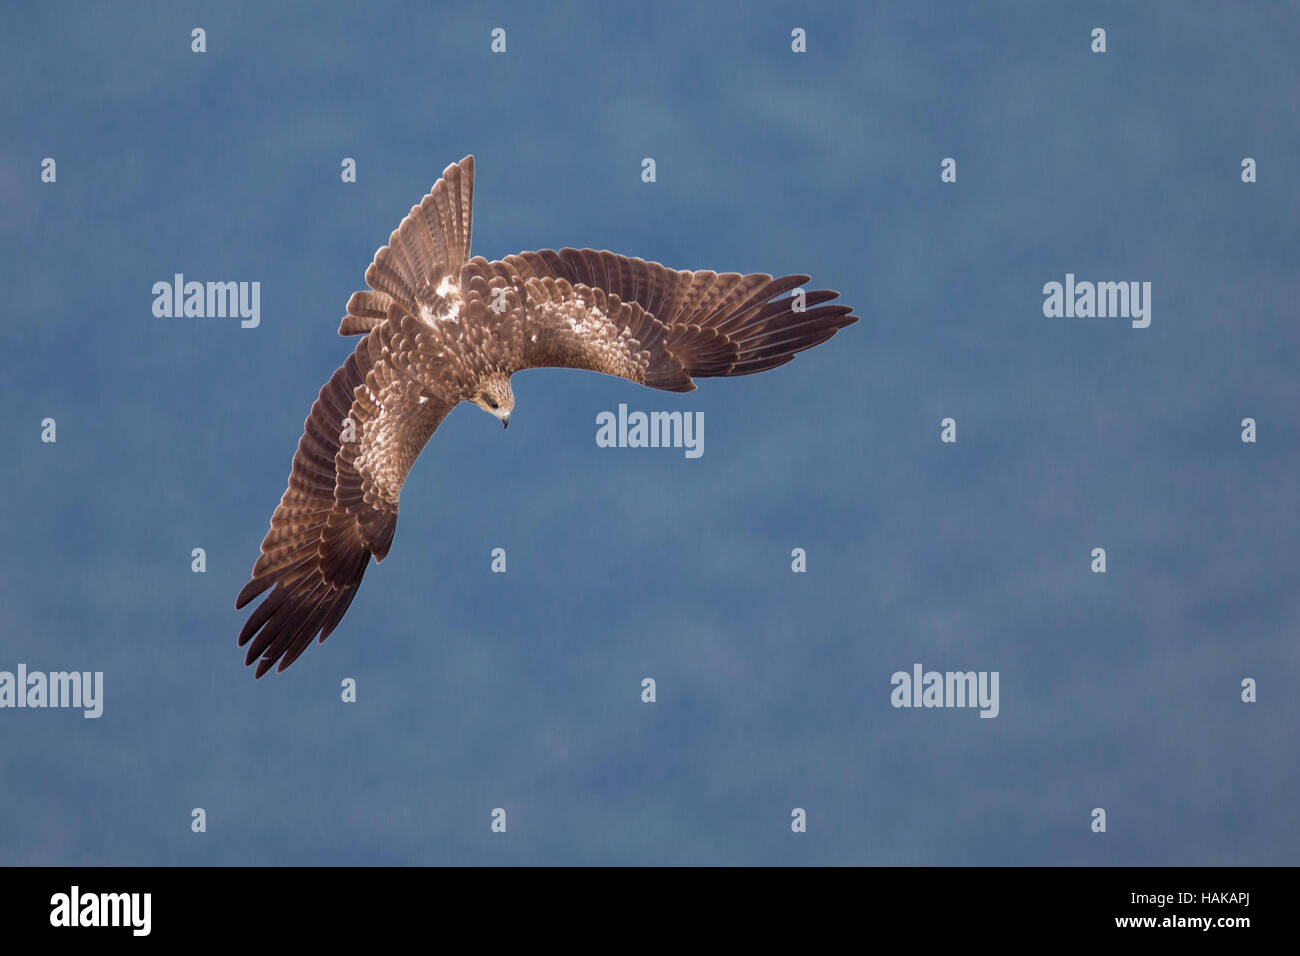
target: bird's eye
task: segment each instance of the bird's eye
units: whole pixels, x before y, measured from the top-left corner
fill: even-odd
[[[498,403],[494,399],[485,396],[485,399],[490,407],[494,410],[498,408]]]

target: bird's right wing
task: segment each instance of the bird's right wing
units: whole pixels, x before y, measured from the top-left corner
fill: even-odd
[[[278,662],[280,672],[290,665],[319,634],[322,642],[336,626],[353,599],[371,559],[382,560],[390,548],[397,518],[399,491],[415,459],[452,406],[423,389],[401,363],[418,352],[413,345],[418,321],[394,307],[394,316],[371,331],[321,391],[305,424],[285,493],[273,516],[250,580],[234,604],[238,610],[271,587],[275,588],[251,614],[239,636],[239,646],[249,645],[245,664],[257,661],[257,678]]]
[[[414,207],[390,237],[388,244],[378,250],[365,276],[371,290],[355,292],[351,297],[339,329],[341,336],[369,332],[386,319],[391,306],[396,303],[410,313],[418,315],[420,303],[432,301],[443,279],[456,280],[469,256],[472,227],[474,163],[472,154],[445,169],[442,176],[420,203]]]

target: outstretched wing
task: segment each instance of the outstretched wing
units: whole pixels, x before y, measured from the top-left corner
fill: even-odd
[[[567,249],[524,253],[491,263],[475,257],[462,272],[462,288],[476,280],[491,292],[498,287],[508,287],[507,295],[523,307],[526,317],[517,367],[579,367],[619,375],[652,387],[677,391],[693,390],[693,377],[748,375],[785,364],[799,352],[820,343],[857,319],[848,305],[826,305],[839,294],[830,290],[800,290],[809,277],[671,270],[659,264],[602,251]]]
[[[384,321],[395,302],[412,314],[419,314],[419,302],[433,302],[444,279],[456,280],[468,258],[471,238],[474,161],[471,155],[445,169],[441,178],[391,235],[388,244],[378,250],[365,278],[372,291],[358,291],[351,296],[339,329],[341,335],[360,334],[371,330]]]
[[[246,665],[259,658],[255,676],[260,677],[274,664],[283,672],[319,634],[323,643],[349,607],[372,556],[379,562],[388,554],[396,522],[400,489],[413,462],[452,406],[421,389],[401,364],[414,351],[410,337],[415,319],[396,316],[373,329],[322,389],[306,421],[285,494],[274,513],[251,577],[234,604],[238,610],[268,589],[275,588],[252,613],[239,635],[239,646],[248,645]]]

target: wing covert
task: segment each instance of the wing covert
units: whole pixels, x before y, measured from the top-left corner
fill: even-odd
[[[529,313],[529,323],[538,315],[551,316],[547,321],[564,321],[569,317],[555,303],[556,290],[572,299],[573,308],[592,308],[587,290],[602,293],[606,303],[617,303],[625,308],[610,307],[606,317],[619,331],[628,330],[634,339],[652,331],[653,340],[641,342],[651,354],[640,378],[625,376],[652,387],[680,391],[694,389],[693,378],[750,374],[787,363],[799,352],[826,340],[842,328],[857,321],[850,306],[828,303],[839,294],[828,290],[802,290],[809,277],[671,270],[657,263],[601,251],[566,249],[523,253],[490,263],[477,257],[465,268],[478,270],[492,281],[518,287],[530,303],[553,302],[544,310]],[[599,352],[597,339],[618,336],[594,329],[590,349],[566,352],[575,367],[590,368],[591,352]],[[530,341],[535,330],[525,322],[524,339]]]
[[[379,562],[389,551],[396,522],[400,489],[416,457],[453,406],[427,393],[393,362],[401,333],[387,322],[371,331],[322,389],[306,421],[284,496],[274,513],[250,579],[236,599],[237,610],[273,588],[251,614],[239,636],[239,646],[249,645],[245,664],[258,660],[255,676],[260,677],[275,664],[280,672],[292,664],[318,634],[323,643],[350,606],[372,556]]]

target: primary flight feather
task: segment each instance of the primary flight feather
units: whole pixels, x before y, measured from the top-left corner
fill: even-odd
[[[445,169],[440,180],[378,251],[364,278],[370,290],[353,293],[338,332],[364,335],[354,352],[322,388],[304,427],[287,486],[249,580],[235,600],[237,609],[273,588],[249,616],[238,640],[258,678],[274,665],[283,672],[317,636],[323,642],[347,611],[372,557],[381,562],[392,544],[401,486],[414,461],[445,416],[461,401],[472,402],[507,425],[514,405],[509,376],[522,369],[552,367],[585,369],[615,375],[660,390],[691,391],[696,377],[744,375],[776,367],[856,321],[849,306],[827,304],[838,292],[797,290],[809,277],[681,271],[604,251],[567,249],[520,253],[492,263],[470,255],[474,162],[471,156]]]

